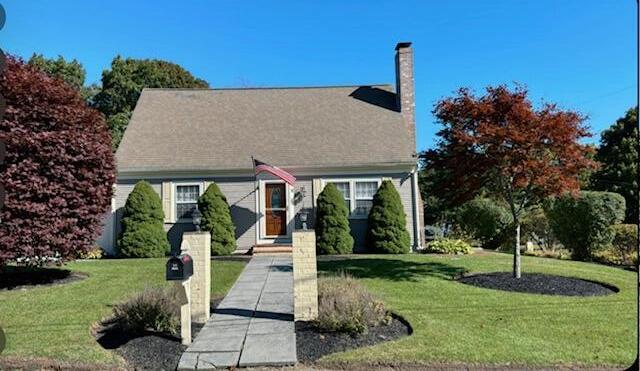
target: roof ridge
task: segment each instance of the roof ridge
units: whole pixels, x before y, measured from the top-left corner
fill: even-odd
[[[235,87],[213,88],[154,88],[146,87],[142,90],[169,91],[218,91],[241,90],[271,90],[316,89],[346,88],[357,87],[368,87],[385,86],[392,87],[392,84],[386,83],[379,84],[365,84],[343,85],[328,85],[324,86],[320,85],[316,86],[280,86],[258,87]]]

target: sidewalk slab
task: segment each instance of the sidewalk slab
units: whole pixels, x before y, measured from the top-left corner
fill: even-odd
[[[297,362],[294,316],[292,256],[253,256],[228,294],[213,312],[210,318],[180,359],[178,370],[206,370],[220,368],[254,366],[283,366],[292,365]]]

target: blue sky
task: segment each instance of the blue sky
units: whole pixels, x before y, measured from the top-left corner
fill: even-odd
[[[520,82],[527,85],[535,102],[554,101],[564,108],[577,110],[589,116],[589,123],[595,135],[611,124],[636,102],[636,4],[635,0],[425,1],[190,1],[188,6],[178,1],[45,1],[3,0],[8,19],[0,35],[0,45],[5,51],[28,58],[33,52],[78,59],[87,69],[87,83],[99,82],[101,74],[116,54],[128,57],[165,59],[181,64],[195,75],[208,81],[212,87],[336,85],[394,83],[393,49],[397,41],[414,42],[418,133],[418,149],[434,146],[438,127],[431,113],[434,103],[463,85],[479,91],[489,84]]]

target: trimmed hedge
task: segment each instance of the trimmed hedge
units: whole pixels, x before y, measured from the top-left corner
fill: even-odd
[[[368,230],[367,237],[368,245],[375,253],[388,253],[392,254],[407,253],[410,251],[410,245],[411,241],[409,233],[406,228],[406,217],[400,197],[392,182],[388,180],[384,180],[374,196],[373,200],[373,204],[368,217]]]
[[[329,183],[324,188],[322,192],[318,195],[316,211],[316,222],[315,229],[317,237],[316,247],[318,254],[347,254],[352,252],[354,243],[353,238],[350,233],[350,228],[348,218],[349,212],[342,194],[334,184]]]
[[[591,260],[594,253],[607,247],[612,241],[614,233],[610,226],[619,223],[624,219],[625,211],[625,200],[621,195],[609,192],[591,192],[587,191],[576,197],[567,195],[551,200],[547,204],[545,210],[554,233],[564,247],[571,251],[572,258],[578,260]]]
[[[476,198],[467,202],[460,207],[457,212],[457,220],[462,230],[463,230],[480,242],[483,248],[496,249],[505,243],[508,239],[509,228],[513,222],[513,218],[506,205],[498,201],[488,198]]]
[[[122,223],[122,233],[118,244],[120,256],[131,258],[140,258],[161,257],[166,255],[170,248],[166,233],[163,226],[164,214],[160,198],[147,181],[140,181],[135,186],[133,190],[129,195],[124,207]]]
[[[442,238],[429,242],[426,247],[425,252],[437,253],[446,254],[471,254],[472,250],[471,246],[466,242],[462,240],[458,239],[450,239]]]
[[[203,194],[198,200],[198,207],[202,214],[202,221],[201,226],[203,231],[209,231],[211,234],[211,251],[212,255],[230,255],[236,249],[235,226],[231,217],[230,209],[226,198],[219,188],[216,183],[211,183]]]
[[[638,251],[638,247],[637,243],[638,239],[638,234],[637,225],[633,224],[619,224],[611,226],[613,238],[610,246],[603,250],[596,253],[595,256],[595,260],[606,264],[623,265],[628,266],[637,265]]]

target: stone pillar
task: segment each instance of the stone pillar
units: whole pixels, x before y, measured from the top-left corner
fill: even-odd
[[[294,290],[294,316],[295,320],[309,321],[317,318],[318,314],[318,299],[317,276],[316,253],[316,240],[314,231],[294,231],[292,237],[292,247]]]
[[[211,241],[210,232],[184,232],[181,246],[181,250],[191,256],[193,260],[193,275],[190,281],[190,286],[191,295],[190,299],[191,305],[191,317],[194,322],[200,323],[204,323],[210,318],[211,267]]]

